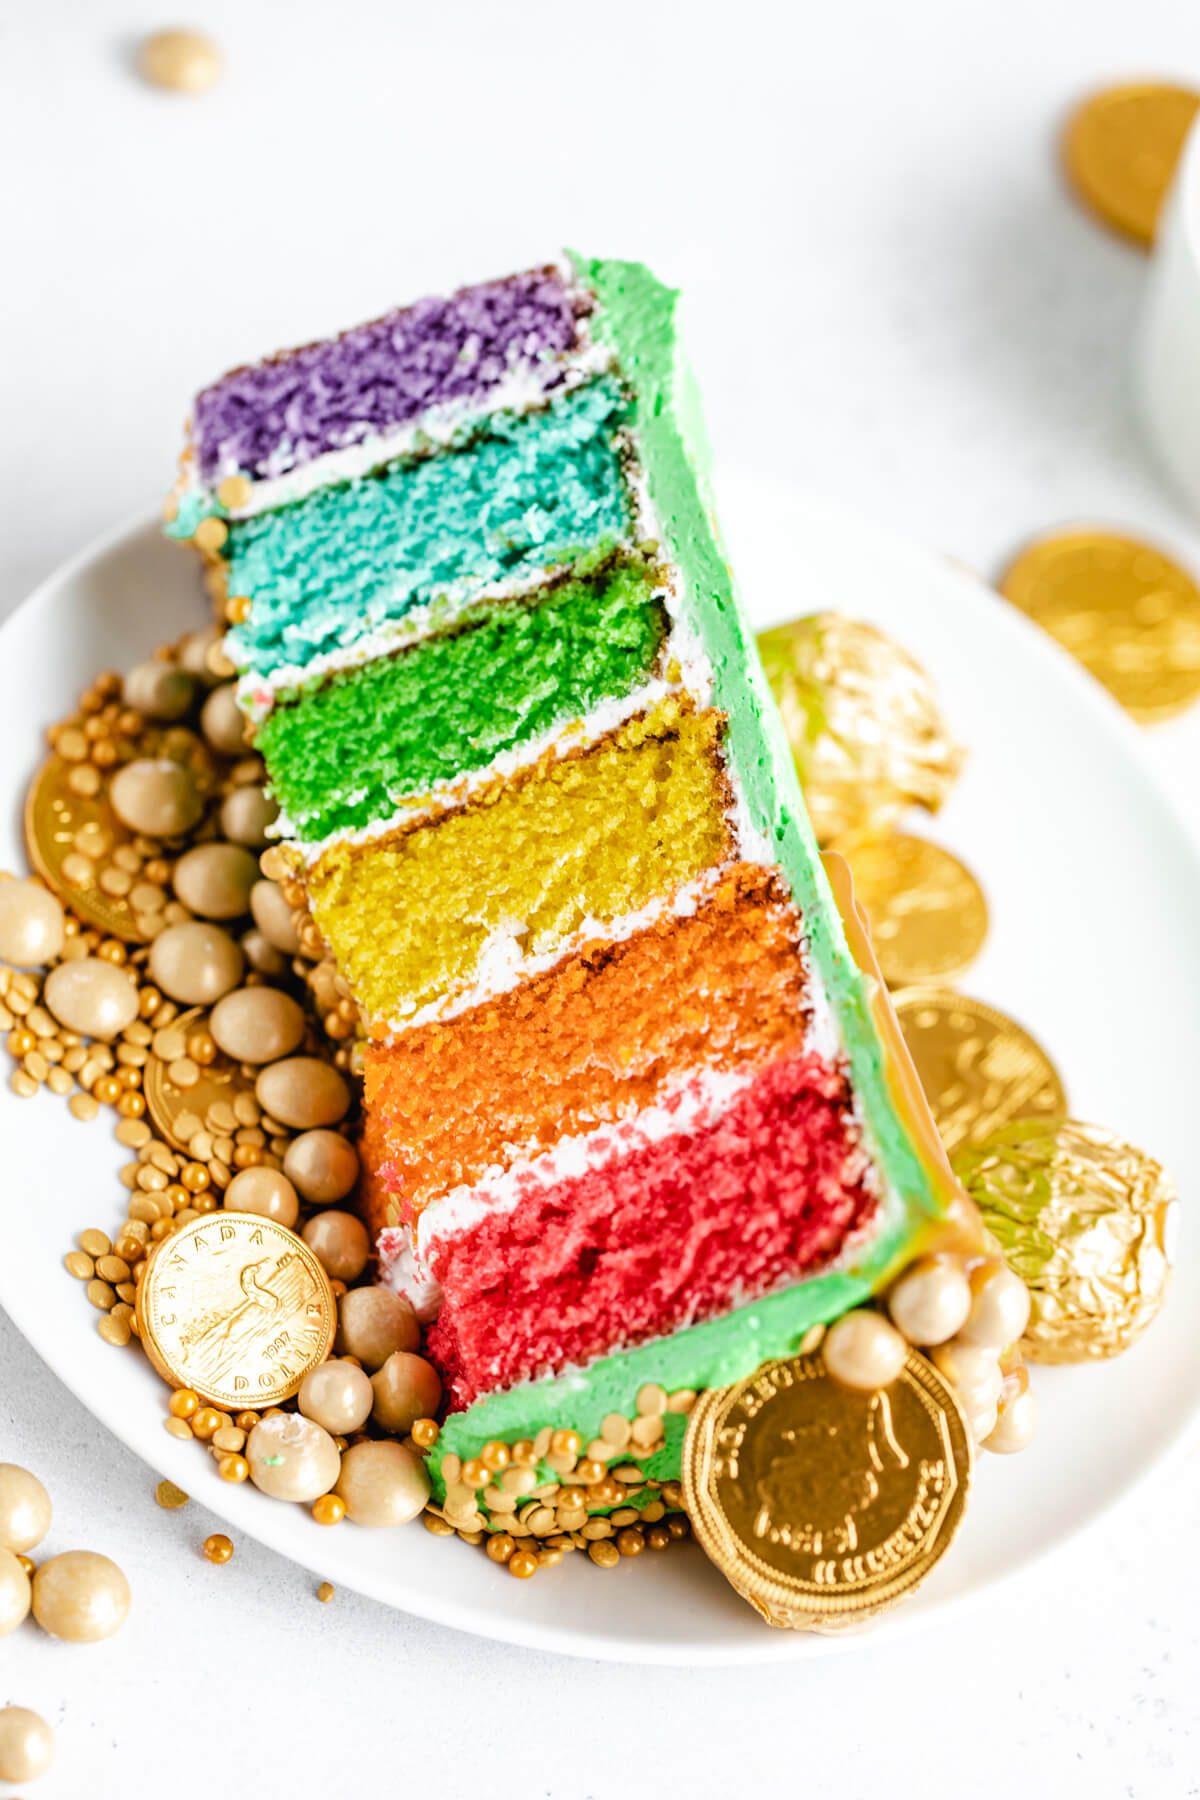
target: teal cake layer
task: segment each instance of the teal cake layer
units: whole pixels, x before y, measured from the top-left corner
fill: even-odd
[[[386,818],[405,801],[473,771],[614,699],[624,698],[653,675],[668,621],[655,589],[655,572],[642,564],[621,562],[583,579],[568,579],[521,601],[504,601],[481,610],[454,629],[331,677],[277,703],[257,732],[256,745],[266,760],[273,792],[298,835],[312,842]]]
[[[651,1382],[671,1391],[725,1386],[740,1379],[768,1360],[793,1355],[812,1326],[832,1320],[870,1295],[870,1283],[858,1276],[837,1272],[813,1278],[715,1319],[596,1361],[587,1368],[487,1395],[463,1411],[449,1414],[427,1462],[437,1501],[445,1495],[441,1458],[452,1452],[466,1461],[493,1439],[510,1443],[535,1436],[544,1426],[576,1430],[585,1444],[600,1435],[601,1421],[611,1412],[633,1417],[639,1388]],[[667,1413],[665,1446],[643,1465],[648,1476],[658,1480],[677,1479],[686,1418]],[[552,1471],[544,1471],[543,1479],[556,1480]]]
[[[480,436],[464,449],[394,465],[357,481],[324,488],[285,508],[230,522],[225,551],[230,595],[250,598],[249,617],[229,634],[229,657],[244,671],[265,674],[281,666],[303,666],[319,655],[346,649],[422,607],[445,601],[458,607],[501,585],[528,583],[581,552],[626,541],[632,521],[620,464],[618,433],[629,417],[628,401],[615,380],[605,377],[554,400],[545,410],[524,416],[492,415]]]

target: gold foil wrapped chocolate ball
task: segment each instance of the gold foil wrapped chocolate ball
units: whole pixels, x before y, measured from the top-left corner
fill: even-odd
[[[1017,1119],[954,1155],[953,1165],[1011,1266],[1029,1288],[1033,1307],[1021,1347],[1029,1360],[1060,1364],[1112,1356],[1129,1347],[1155,1317],[1165,1297],[1170,1276],[1172,1216],[1176,1205],[1174,1183],[1154,1159],[1099,1127],[1074,1120]]]
[[[914,657],[874,627],[831,613],[819,613],[764,632],[757,641],[764,667],[780,712],[818,840],[823,844],[842,836],[886,829],[913,803],[936,813],[959,772],[964,758],[942,715],[932,681]]]

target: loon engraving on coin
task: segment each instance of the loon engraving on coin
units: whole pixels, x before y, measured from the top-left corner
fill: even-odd
[[[1111,88],[1088,97],[1072,114],[1063,139],[1063,156],[1068,175],[1082,202],[1101,219],[1146,248],[1154,243],[1160,213],[1183,146],[1200,105],[1200,95],[1181,87],[1159,83],[1138,83]]]
[[[1057,1117],[1068,1111],[1061,1078],[1044,1050],[1030,1034],[1003,1013],[972,998],[931,987],[911,987],[893,995],[896,1014],[946,1150],[986,1136],[1014,1118],[1034,1116]]]
[[[333,1340],[337,1306],[325,1271],[302,1238],[260,1215],[220,1212],[193,1221],[164,1241],[154,1253],[137,1293],[136,1314],[143,1344],[156,1368],[175,1386],[193,1388],[206,1399],[228,1409],[274,1405],[296,1393],[306,1373],[325,1359]]]
[[[897,1381],[874,1394],[848,1390],[830,1378],[819,1353],[773,1362],[736,1385],[706,1394],[691,1415],[683,1453],[684,1500],[702,1546],[728,1579],[772,1624],[801,1629],[834,1630],[861,1622],[911,1594],[943,1553],[962,1519],[971,1472],[971,1448],[961,1410],[943,1379],[923,1357],[911,1351]]]
[[[67,906],[87,924],[125,941],[137,943],[149,941],[126,897],[105,892],[98,884],[101,863],[115,849],[132,844],[133,834],[119,821],[109,803],[106,783],[93,795],[81,795],[70,786],[71,773],[80,766],[56,755],[50,757],[32,781],[25,802],[24,831],[30,866],[46,880]]]
[[[143,1091],[151,1120],[158,1131],[175,1149],[187,1153],[191,1136],[205,1124],[210,1107],[221,1101],[231,1105],[239,1093],[254,1094],[255,1080],[242,1074],[240,1066],[219,1050],[210,1063],[197,1066],[196,1078],[187,1086],[179,1086],[170,1075],[171,1061],[152,1049],[143,1071]],[[198,1006],[180,1015],[164,1032],[156,1033],[155,1044],[170,1035],[178,1046],[177,1056],[185,1059],[187,1040],[194,1035],[206,1033],[209,1015],[206,1009]]]
[[[971,872],[946,850],[926,840],[901,833],[848,845],[842,850],[851,867],[857,899],[868,916],[872,941],[882,974],[890,988],[922,981],[948,980],[962,973],[979,953],[987,933],[988,915],[983,893]]]
[[[1142,724],[1172,716],[1191,703],[1200,691],[1200,589],[1186,571],[1150,545],[1101,530],[1082,530],[1040,539],[1019,555],[1001,579],[1001,592],[1077,657]]]

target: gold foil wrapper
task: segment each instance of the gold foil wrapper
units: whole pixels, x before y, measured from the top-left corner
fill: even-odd
[[[964,754],[945,723],[931,679],[911,655],[874,627],[826,611],[761,633],[758,644],[764,667],[781,714],[817,838],[824,845],[839,837],[888,829],[912,803],[936,813],[961,769]]]
[[[1156,1160],[1099,1127],[1072,1120],[1021,1119],[1004,1125],[983,1141],[956,1151],[952,1163],[1011,1267],[1029,1287],[1032,1303],[1031,1320],[1021,1346],[1029,1361],[1064,1363],[1114,1356],[1130,1346],[1155,1317],[1165,1298],[1170,1276],[1170,1238],[1176,1189]]]

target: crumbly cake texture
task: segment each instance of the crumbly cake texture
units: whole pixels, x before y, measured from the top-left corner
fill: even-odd
[[[415,1301],[452,1407],[428,1461],[437,1498],[490,1440],[542,1442],[549,1427],[598,1441],[606,1416],[633,1417],[647,1387],[684,1397],[621,1455],[658,1481],[676,1476],[687,1393],[741,1377],[876,1290],[955,1209],[957,1193],[905,1061],[847,889],[832,893],[799,796],[792,760],[715,532],[696,397],[675,342],[675,296],[640,265],[569,258],[564,264],[466,290],[224,378],[198,401],[170,531],[202,543],[233,597],[227,648],[307,883],[309,906],[365,1017],[366,1201],[384,1279]]]

